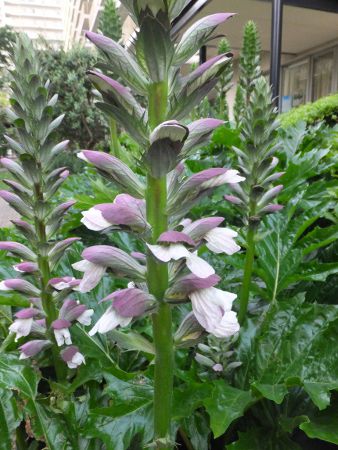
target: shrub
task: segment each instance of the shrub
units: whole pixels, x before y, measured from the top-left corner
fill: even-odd
[[[305,104],[291,110],[285,113],[281,114],[280,118],[282,126],[285,128],[296,125],[300,121],[305,121],[309,125],[322,121],[324,121],[330,125],[336,124],[338,121],[338,93],[337,93],[320,99],[314,102]]]

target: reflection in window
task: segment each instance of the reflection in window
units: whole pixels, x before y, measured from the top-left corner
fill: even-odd
[[[284,69],[283,86],[282,111],[287,111],[293,107],[297,106],[306,102],[307,93],[309,81],[309,61],[307,60],[296,65],[288,67]]]
[[[327,95],[332,92],[333,63],[333,52],[330,52],[323,55],[318,56],[314,58],[313,69],[313,100],[317,100],[319,98]]]

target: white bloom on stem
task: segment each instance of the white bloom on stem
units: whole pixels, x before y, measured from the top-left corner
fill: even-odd
[[[232,255],[240,250],[240,246],[237,245],[234,239],[238,234],[238,233],[228,228],[216,227],[205,234],[203,238],[207,241],[206,245],[211,252],[218,253],[225,253],[228,255]]]
[[[85,359],[83,355],[79,351],[78,347],[72,345],[61,352],[61,356],[62,358],[67,364],[69,368],[74,369],[81,365],[81,364],[85,364]]]
[[[92,316],[94,314],[94,310],[92,309],[86,309],[79,317],[78,316],[76,320],[83,325],[87,326],[91,324]]]
[[[102,212],[94,207],[92,207],[87,211],[83,211],[82,213],[83,217],[80,221],[90,230],[97,231],[101,231],[111,226],[112,224],[104,218]]]
[[[92,329],[87,333],[91,336],[95,335],[98,332],[102,334],[110,331],[120,326],[126,326],[132,321],[132,317],[123,317],[117,313],[118,312],[111,305],[96,323]]]
[[[71,322],[65,319],[56,319],[56,320],[52,322],[51,326],[53,329],[56,342],[59,347],[60,347],[64,345],[71,345],[72,343],[69,327],[71,326]]]
[[[192,304],[193,311],[196,318],[205,330],[217,337],[220,338],[230,337],[239,331],[239,325],[236,313],[231,310],[233,302],[237,296],[236,295],[213,287],[197,290],[189,294]]]
[[[101,265],[96,264],[86,260],[82,260],[72,265],[74,269],[79,271],[84,272],[83,278],[79,286],[79,291],[83,293],[88,292],[97,286],[100,281],[104,275],[106,271],[106,267]]]

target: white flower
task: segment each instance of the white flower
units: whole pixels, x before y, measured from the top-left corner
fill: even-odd
[[[237,174],[239,174],[238,170],[229,169],[224,173],[215,177],[214,177],[209,180],[203,182],[202,185],[204,189],[209,189],[211,188],[220,186],[227,183],[238,183],[245,180],[245,178],[239,175]]]
[[[238,234],[234,231],[228,228],[217,227],[205,233],[204,238],[207,242],[206,246],[210,249],[209,250],[215,253],[225,253],[231,255],[239,251],[241,247],[237,245],[234,239]]]
[[[83,355],[79,352],[76,352],[70,361],[67,361],[67,364],[69,368],[74,369],[81,365],[81,364],[85,364],[85,359]]]
[[[106,271],[106,267],[96,264],[89,262],[91,261],[83,260],[71,265],[74,269],[79,271],[84,272],[83,278],[80,283],[78,290],[83,293],[88,292],[94,288],[95,288],[102,278]]]
[[[94,313],[94,310],[92,309],[87,309],[89,310],[85,310],[76,320],[83,325],[87,326],[91,324],[91,318]]]
[[[184,245],[179,243],[164,245],[154,245],[146,244],[155,257],[161,261],[165,262],[169,262],[171,260],[178,260],[185,257],[187,266],[192,273],[201,278],[205,278],[215,273],[214,269],[205,261],[201,258],[195,253],[191,253]]]
[[[103,216],[102,212],[94,207],[93,207],[86,211],[82,212],[83,217],[80,221],[89,229],[95,231],[100,231],[105,229],[111,226],[112,224],[106,220]]]
[[[60,347],[65,344],[67,345],[71,345],[72,343],[70,332],[68,328],[62,328],[60,329],[54,329],[54,333],[57,344]]]
[[[25,319],[17,319],[10,325],[9,330],[11,332],[16,334],[15,342],[16,340],[17,342],[19,338],[29,335],[31,331],[33,323],[33,317]]]
[[[131,321],[133,317],[123,317],[118,314],[112,306],[110,306],[97,322],[94,326],[89,332],[90,337],[98,332],[102,334],[112,330],[119,326],[127,326]]]
[[[236,295],[213,287],[193,291],[189,296],[191,300],[193,311],[197,320],[205,330],[219,338],[230,337],[239,331],[239,325],[236,313],[231,311],[232,303],[236,297]]]

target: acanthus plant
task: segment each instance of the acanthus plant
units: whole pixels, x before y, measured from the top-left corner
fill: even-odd
[[[247,314],[255,253],[255,242],[262,218],[267,214],[275,213],[281,210],[283,206],[273,202],[283,188],[282,184],[272,186],[272,184],[282,176],[284,172],[276,172],[275,168],[278,163],[278,158],[274,155],[280,146],[277,136],[278,123],[276,110],[271,99],[271,92],[268,82],[263,76],[252,83],[247,111],[242,116],[240,133],[242,148],[234,148],[238,161],[239,168],[246,178],[244,182],[239,185],[235,184],[230,186],[235,195],[225,195],[225,199],[238,207],[239,213],[242,217],[247,229],[246,240],[246,255],[243,278],[240,295],[239,321],[243,322]],[[271,300],[276,300],[275,294]]]
[[[0,241],[0,249],[20,260],[13,267],[18,273],[18,277],[0,281],[0,290],[16,292],[25,297],[25,307],[15,313],[15,319],[9,328],[10,333],[2,350],[14,339],[19,342],[20,359],[39,358],[44,350],[51,349],[52,362],[58,379],[63,379],[66,374],[65,362],[72,369],[85,362],[85,358],[72,342],[70,329],[74,322],[89,326],[93,312],[69,297],[73,289],[76,289],[80,281],[73,278],[54,278],[55,269],[65,252],[79,238],[71,237],[63,239],[57,234],[64,216],[75,202],[71,201],[57,205],[54,199],[55,194],[69,174],[67,167],[59,167],[57,163],[59,157],[68,145],[68,141],[56,142],[54,132],[63,120],[63,115],[53,119],[53,107],[57,101],[57,94],[51,97],[49,81],[45,82],[43,73],[29,39],[24,35],[19,37],[13,49],[13,61],[14,69],[10,72],[11,80],[11,94],[9,115],[16,131],[16,138],[5,136],[9,147],[15,153],[16,159],[4,157],[0,160],[1,166],[10,173],[12,179],[4,180],[10,190],[0,190],[0,196],[20,214],[21,218],[12,222],[16,228],[24,237],[27,245],[18,242]]]
[[[81,260],[72,266],[84,274],[78,288],[80,292],[88,292],[98,284],[106,272],[129,281],[126,287],[107,296],[103,301],[108,305],[106,311],[90,331],[90,335],[107,332],[119,326],[127,326],[136,318],[151,313],[155,354],[154,393],[154,425],[153,448],[172,449],[174,445],[172,433],[172,405],[174,374],[174,336],[172,310],[175,305],[191,301],[192,310],[183,321],[175,336],[177,346],[192,337],[191,346],[205,330],[219,338],[228,338],[239,332],[239,325],[232,304],[236,296],[216,287],[220,280],[211,265],[199,256],[199,250],[204,244],[214,253],[231,255],[241,248],[234,242],[237,232],[222,226],[223,217],[208,217],[193,221],[186,218],[192,206],[217,187],[228,183],[234,185],[245,180],[238,171],[222,167],[204,170],[189,177],[185,174],[184,159],[193,154],[197,147],[206,143],[213,131],[224,122],[216,119],[200,119],[188,125],[183,121],[215,85],[231,60],[232,54],[217,55],[186,76],[181,76],[181,68],[197,50],[211,38],[217,26],[234,15],[223,12],[203,18],[190,27],[176,44],[170,35],[171,23],[185,5],[186,1],[126,2],[125,5],[139,28],[134,44],[135,58],[117,43],[106,37],[90,32],[85,36],[96,45],[106,58],[110,73],[115,73],[127,86],[94,69],[87,74],[103,98],[97,104],[105,113],[118,121],[143,150],[140,162],[146,169],[146,179],[139,177],[125,164],[114,156],[91,150],[80,151],[79,157],[96,167],[97,171],[122,190],[113,203],[99,204],[84,212],[82,222],[91,230],[107,232],[118,230],[133,233],[143,242],[144,253],[134,252],[129,254],[118,248],[106,245],[98,245],[85,249]],[[145,109],[132,94],[131,90],[144,98]]]

